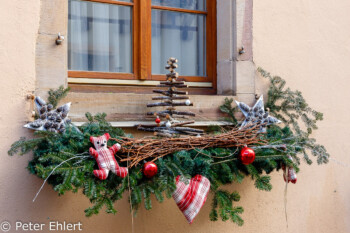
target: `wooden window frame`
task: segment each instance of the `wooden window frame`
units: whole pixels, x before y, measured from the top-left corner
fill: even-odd
[[[151,47],[152,43],[151,27],[152,9],[166,10],[187,13],[193,13],[206,15],[206,66],[207,77],[195,76],[180,76],[179,79],[189,82],[212,82],[212,88],[216,90],[217,62],[217,41],[216,34],[217,30],[216,21],[216,0],[207,0],[206,11],[194,10],[162,6],[151,5],[151,0],[135,0],[132,2],[126,2],[110,0],[82,0],[93,2],[128,6],[132,7],[133,43],[133,73],[118,73],[106,72],[84,71],[78,71],[68,70],[68,77],[73,78],[109,79],[132,80],[148,80],[159,81],[164,80],[164,75],[152,75]],[[144,38],[139,40],[135,38]]]

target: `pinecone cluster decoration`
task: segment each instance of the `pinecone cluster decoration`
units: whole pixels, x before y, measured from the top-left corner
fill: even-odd
[[[152,100],[160,100],[161,102],[147,104],[147,107],[157,107],[162,106],[166,107],[166,110],[152,112],[148,112],[147,115],[156,117],[155,122],[157,124],[149,125],[138,125],[138,130],[154,132],[156,136],[168,137],[172,137],[176,135],[188,135],[197,136],[203,134],[203,130],[186,127],[184,125],[192,124],[196,121],[179,121],[175,118],[189,119],[189,116],[195,116],[195,114],[191,112],[185,111],[177,111],[175,107],[178,106],[194,106],[186,95],[189,94],[185,91],[176,90],[179,88],[188,88],[184,81],[178,81],[179,74],[174,70],[178,67],[177,62],[179,61],[175,58],[169,58],[167,62],[166,68],[170,73],[166,74],[166,81],[161,81],[157,87],[164,87],[168,89],[163,90],[157,89],[152,91],[164,96],[157,96],[152,98]],[[163,121],[160,119],[163,118]]]
[[[54,109],[52,104],[47,104],[44,100],[37,96],[34,100],[36,108],[40,117],[34,121],[23,126],[30,129],[37,130],[64,133],[66,129],[66,124],[69,124],[71,121],[67,118],[70,108],[71,103],[67,103],[55,109]]]

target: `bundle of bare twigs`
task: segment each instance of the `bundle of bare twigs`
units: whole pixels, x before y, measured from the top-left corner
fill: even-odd
[[[209,148],[222,148],[241,147],[245,145],[263,145],[267,143],[259,137],[259,125],[250,128],[240,129],[235,128],[228,132],[217,135],[206,135],[199,137],[195,136],[174,138],[150,139],[144,139],[124,138],[120,139],[112,138],[122,145],[121,156],[123,156],[122,161],[129,161],[129,167],[133,167],[145,159],[153,158],[153,161],[170,154],[183,150],[192,150],[194,149],[199,150]]]

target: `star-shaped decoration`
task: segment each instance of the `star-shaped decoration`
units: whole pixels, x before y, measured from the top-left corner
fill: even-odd
[[[260,96],[260,97],[253,107],[250,107],[246,104],[242,102],[235,101],[237,105],[240,109],[245,117],[245,119],[242,123],[240,129],[241,129],[249,125],[250,126],[254,126],[260,124],[261,124],[259,132],[266,132],[266,126],[268,125],[281,123],[281,121],[274,117],[270,116],[268,112],[265,112],[264,108],[263,95]]]
[[[23,126],[26,128],[42,131],[46,131],[63,133],[66,129],[65,130],[66,124],[70,124],[70,119],[67,118],[70,108],[71,103],[67,103],[55,109],[54,110],[52,104],[47,104],[44,100],[37,96],[34,101],[35,103],[36,109],[40,117],[34,121]]]

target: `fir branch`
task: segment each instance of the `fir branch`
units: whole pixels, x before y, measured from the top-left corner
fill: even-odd
[[[70,91],[70,87],[65,88],[62,86],[61,86],[56,90],[50,89],[48,93],[49,95],[48,99],[48,103],[53,105],[54,108],[56,108],[60,100],[64,98],[68,93]]]
[[[255,187],[260,190],[269,191],[271,191],[272,187],[272,185],[270,183],[271,177],[269,176],[258,176],[256,180],[255,181]]]
[[[261,68],[258,68],[258,72],[264,77],[269,79],[270,85],[268,92],[268,99],[266,105],[266,107],[270,109],[270,113],[274,115],[284,122],[288,126],[292,127],[295,135],[297,136],[299,141],[304,141],[302,152],[305,160],[308,164],[312,163],[310,158],[306,149],[310,150],[312,155],[316,156],[318,164],[327,163],[328,161],[329,155],[324,146],[317,144],[313,138],[309,138],[312,132],[317,129],[317,122],[323,119],[323,114],[311,108],[307,103],[301,92],[297,90],[293,91],[289,88],[285,88],[286,84],[285,80],[278,76],[273,76]],[[299,119],[304,123],[304,127],[299,126]]]
[[[224,100],[224,102],[219,108],[221,112],[228,114],[229,117],[225,118],[225,120],[234,123],[236,126],[238,123],[238,122],[235,116],[235,112],[237,111],[237,107],[232,107],[233,100],[232,98],[230,99],[226,97]]]
[[[81,156],[75,156],[73,157],[72,157],[64,161],[63,161],[52,169],[51,170],[50,174],[47,176],[39,190],[35,196],[33,200],[33,202],[35,201],[40,192],[44,186],[46,182],[50,177],[56,170],[56,169],[60,169],[58,168],[65,163],[66,163],[71,160],[74,159],[83,157]],[[67,180],[67,177],[65,177],[65,180]],[[70,167],[70,171],[72,170]]]
[[[44,138],[40,138],[28,139],[27,141],[25,137],[21,137],[20,139],[12,144],[11,147],[8,152],[8,155],[12,156],[18,153],[18,151],[20,155],[23,155],[35,149],[38,145],[40,143],[44,140]]]
[[[244,222],[240,215],[244,211],[242,207],[234,207],[232,202],[236,202],[240,200],[240,196],[237,192],[229,193],[228,191],[222,190],[217,190],[215,193],[213,198],[212,209],[210,213],[210,220],[213,221],[217,221],[219,215],[223,222],[224,221],[230,220],[240,226],[242,226]]]
[[[95,214],[98,214],[99,212],[102,208],[106,200],[105,201],[105,196],[103,196],[99,198],[94,201],[94,205],[85,210],[85,214],[88,218],[89,217]]]

